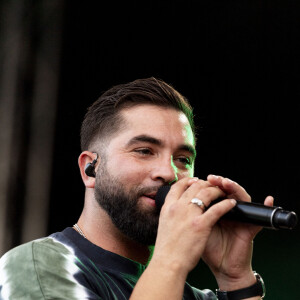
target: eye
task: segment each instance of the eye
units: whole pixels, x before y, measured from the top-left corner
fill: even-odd
[[[151,149],[147,148],[138,148],[140,149],[136,149],[133,151],[143,156],[152,155],[152,153]]]
[[[192,162],[190,158],[188,157],[179,157],[175,159],[180,162],[182,164],[186,166],[188,166],[192,165]]]

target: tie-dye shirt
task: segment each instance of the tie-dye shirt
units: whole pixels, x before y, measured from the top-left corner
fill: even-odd
[[[81,236],[73,228],[69,227],[62,231],[51,235],[19,246],[6,253],[0,260],[0,299],[16,300],[21,299],[66,299],[70,300],[75,299],[129,299],[133,289],[137,281],[146,267],[141,264],[103,249],[93,244]],[[183,299],[212,300],[216,300],[215,294],[209,290],[199,290],[186,283]]]

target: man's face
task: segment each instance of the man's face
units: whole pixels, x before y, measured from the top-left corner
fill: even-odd
[[[105,155],[100,158],[100,165],[97,171],[95,190],[95,197],[101,207],[108,213],[116,227],[128,237],[140,243],[148,245],[154,244],[156,237],[159,216],[159,212],[156,207],[154,197],[158,188],[163,185],[172,183],[184,177],[189,177],[193,176],[195,154],[195,144],[193,134],[187,118],[183,113],[170,108],[165,108],[147,104],[124,109],[121,113],[125,121],[122,128],[109,142],[105,149]]]

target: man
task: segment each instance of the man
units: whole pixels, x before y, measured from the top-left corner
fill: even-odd
[[[147,78],[116,86],[105,93],[88,109],[81,130],[81,153],[78,160],[81,176],[86,188],[83,211],[77,223],[63,231],[15,248],[2,257],[0,263],[0,291],[1,299],[180,299],[217,299],[213,291],[196,289],[185,283],[188,274],[202,258],[213,272],[220,290],[218,294],[219,299],[261,299],[261,283],[251,269],[252,241],[261,228],[257,226],[218,220],[236,205],[235,199],[250,201],[250,197],[244,189],[236,183],[220,176],[209,175],[206,181],[193,177],[196,153],[195,146],[195,133],[192,110],[186,99],[171,86],[154,78]],[[161,211],[157,209],[154,199],[158,188],[164,185],[172,185]],[[212,201],[221,197],[226,199],[208,208]],[[267,197],[264,205],[273,205],[273,197]],[[151,260],[149,247],[155,243],[155,248]]]

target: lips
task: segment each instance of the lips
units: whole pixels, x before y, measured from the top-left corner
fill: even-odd
[[[144,194],[144,196],[145,196],[154,200],[155,200],[156,192],[154,193]]]

